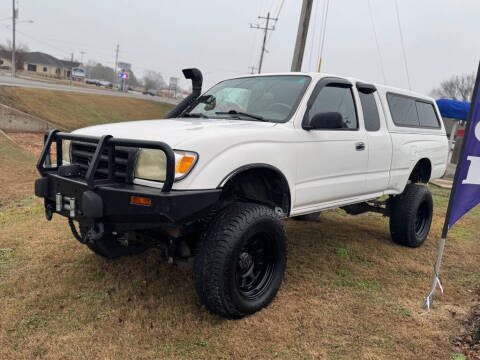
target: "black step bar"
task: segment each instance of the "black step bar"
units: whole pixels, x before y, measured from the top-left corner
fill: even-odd
[[[61,132],[58,130],[50,130],[46,135],[42,151],[36,167],[43,178],[49,173],[57,171],[62,164],[62,141],[67,140],[97,144],[95,151],[88,168],[85,177],[89,189],[93,190],[95,186],[106,182],[110,183],[114,182],[115,163],[114,156],[115,146],[160,150],[165,153],[167,162],[166,169],[166,178],[163,184],[162,192],[169,192],[173,185],[175,174],[175,157],[172,148],[164,142],[115,138],[110,135],[105,135],[101,137],[74,134]],[[108,159],[108,179],[95,180],[95,175],[104,150],[107,149]],[[56,152],[57,162],[56,166],[51,166],[45,167],[45,163],[51,152],[51,144],[56,142]]]

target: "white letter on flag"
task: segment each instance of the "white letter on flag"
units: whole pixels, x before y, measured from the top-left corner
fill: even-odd
[[[480,157],[468,156],[467,159],[470,163],[469,169],[468,172],[467,177],[464,181],[463,179],[463,184],[465,184],[480,185]]]

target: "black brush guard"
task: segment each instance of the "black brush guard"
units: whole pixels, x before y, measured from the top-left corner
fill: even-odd
[[[159,227],[164,223],[180,224],[201,218],[220,197],[221,189],[193,190],[172,191],[175,175],[175,156],[171,146],[162,142],[115,138],[109,135],[98,137],[65,133],[53,129],[46,134],[44,146],[37,164],[37,169],[42,177],[35,182],[35,194],[45,199],[46,219],[50,219],[56,213],[89,226],[98,224],[105,225],[109,231],[117,231],[121,232]],[[154,149],[163,151],[167,157],[166,178],[161,189],[129,183],[120,183],[115,180],[115,147],[139,149]],[[62,160],[62,143],[65,139],[76,142],[97,144],[85,174],[75,171],[75,164],[63,165]],[[105,161],[105,152],[108,160],[107,178],[98,178],[96,174],[100,161]],[[53,143],[56,144],[57,165],[48,165],[51,149]],[[141,197],[150,199],[151,203],[146,205],[132,203],[132,197]]]

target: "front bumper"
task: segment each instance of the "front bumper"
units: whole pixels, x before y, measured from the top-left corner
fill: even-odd
[[[96,139],[51,131],[46,138],[45,145],[39,160],[37,167],[42,177],[35,181],[35,195],[44,198],[47,218],[56,213],[88,225],[103,223],[111,231],[121,232],[159,227],[164,223],[182,224],[202,218],[219,199],[221,193],[221,189],[182,191],[171,190],[172,179],[168,179],[173,173],[167,169],[167,179],[163,188],[159,189],[134,184],[114,182],[112,178],[95,180],[95,172],[98,160],[106,150],[102,147],[109,149],[114,145],[157,148],[164,150],[167,155],[167,168],[171,165],[173,153],[169,146],[163,143],[146,142],[109,138],[97,138],[97,147],[85,176],[81,176],[78,172],[69,171],[69,165],[63,166],[60,160],[58,165],[45,167],[46,159],[50,153],[50,145],[56,141],[57,159],[61,159],[61,139],[70,139],[76,141],[83,141],[88,140],[94,143]],[[138,197],[149,200],[143,206],[132,201],[133,197]]]

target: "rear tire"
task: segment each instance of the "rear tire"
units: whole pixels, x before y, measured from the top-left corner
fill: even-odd
[[[398,244],[414,248],[421,246],[427,238],[430,229],[433,216],[433,200],[430,191],[426,186],[422,186],[415,184],[408,184],[402,194],[391,199],[390,229],[392,240]]]
[[[274,298],[282,283],[286,264],[286,237],[282,222],[273,209],[262,205],[246,203],[236,203],[229,206],[219,213],[211,222],[207,230],[201,239],[194,263],[194,282],[196,290],[201,300],[210,311],[224,317],[237,319],[254,313],[269,305]]]

